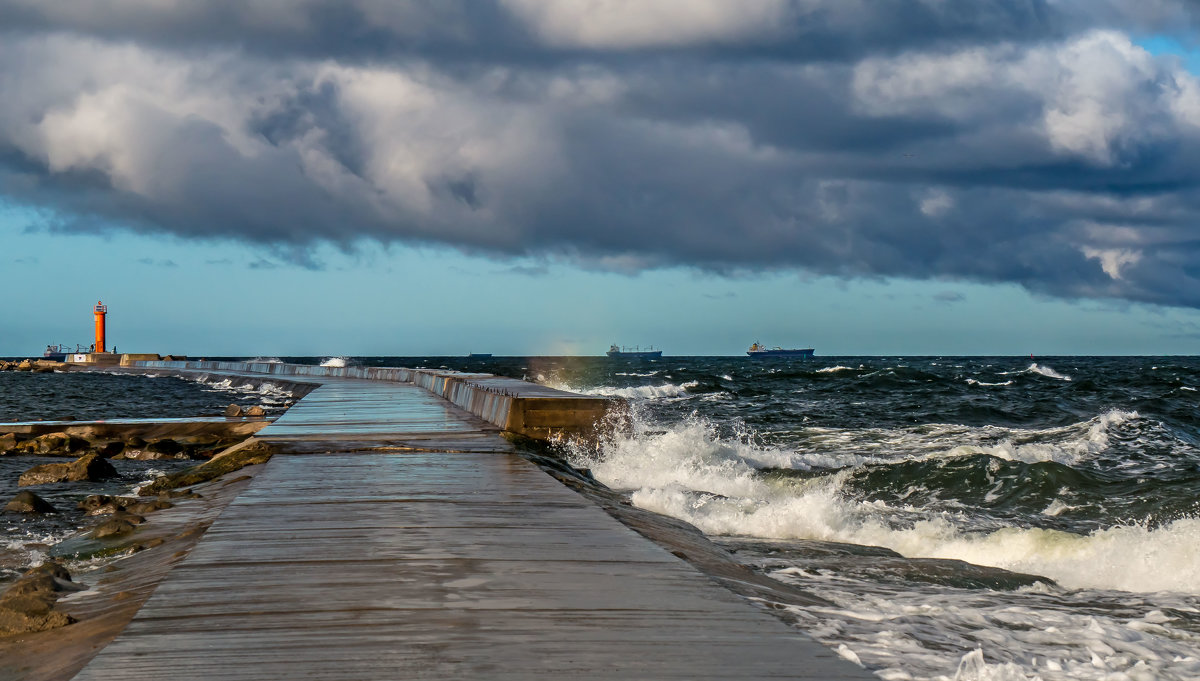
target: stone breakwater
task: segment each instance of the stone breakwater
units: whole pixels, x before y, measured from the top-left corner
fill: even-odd
[[[15,371],[41,373],[48,373],[56,371],[63,371],[68,370],[69,365],[65,363],[42,359],[24,359],[22,360],[12,361],[0,360],[0,371]]]

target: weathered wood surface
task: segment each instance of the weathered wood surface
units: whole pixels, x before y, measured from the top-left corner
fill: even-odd
[[[493,449],[481,452],[328,453],[277,455],[220,517],[189,556],[173,570],[125,631],[74,678],[83,681],[204,680],[539,679],[636,679],[875,678],[711,581],[692,567],[624,526],[526,461]],[[363,406],[379,402],[394,433],[425,429],[431,450],[440,438],[462,442],[462,428],[479,426],[465,413],[457,424],[418,397],[428,395],[411,385],[412,396],[359,392]],[[347,439],[358,438],[362,422],[356,410],[341,411],[356,393],[347,388],[338,399],[314,392],[274,426],[312,430],[328,447],[334,428],[344,426]]]

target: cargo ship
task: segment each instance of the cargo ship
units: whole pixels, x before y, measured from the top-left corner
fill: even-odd
[[[650,359],[661,358],[662,354],[662,350],[656,350],[651,347],[647,349],[643,350],[638,347],[631,349],[623,347],[618,347],[614,343],[606,353],[607,357],[612,358],[637,359]]]
[[[777,346],[769,349],[756,341],[750,347],[746,353],[751,357],[759,358],[768,357],[801,358],[813,358],[815,350],[811,348],[797,349],[785,349]]]

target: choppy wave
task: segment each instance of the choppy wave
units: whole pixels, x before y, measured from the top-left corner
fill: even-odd
[[[1027,373],[1035,373],[1047,377],[1065,381],[1072,381],[1072,377],[1059,373],[1052,368],[1047,366],[1043,366],[1033,362],[1026,370]]]
[[[279,364],[284,363],[283,360],[277,357],[257,357],[250,359],[244,360],[250,363],[258,363]]]
[[[1014,384],[1014,381],[1010,380],[1002,382],[985,382],[971,378],[967,378],[966,383],[970,385],[976,385],[988,387],[997,387],[1010,386]]]
[[[277,384],[270,382],[257,383],[253,381],[240,379],[224,378],[217,380],[210,376],[206,375],[193,379],[204,385],[206,390],[244,396],[254,396],[266,407],[277,407],[291,401],[293,397],[292,391]]]
[[[837,373],[847,371],[853,371],[857,369],[846,366],[838,365],[831,367],[826,367],[817,369],[817,373]],[[861,365],[858,369],[862,369]]]
[[[821,595],[837,604],[833,607],[788,608],[804,630],[831,647],[846,648],[883,679],[929,679],[935,681],[1075,681],[1191,680],[1200,677],[1200,661],[1196,652],[1200,637],[1193,630],[1194,622],[1180,615],[1193,608],[1184,600],[1158,595],[1179,609],[1157,609],[1132,595],[1116,596],[1094,592],[1067,594],[1039,585],[999,600],[990,600],[971,590],[946,590],[939,593],[935,603],[929,603],[929,593],[903,587],[842,581],[787,568],[772,572],[773,578],[811,588],[818,583]]]
[[[337,357],[329,357],[325,358],[320,362],[320,366],[324,367],[339,368],[348,366],[349,358],[339,356]]]
[[[689,389],[699,387],[699,381],[691,381],[680,384],[666,384],[622,387],[608,386],[578,387],[557,381],[547,380],[542,377],[543,382],[547,385],[558,389],[587,395],[624,398],[632,400],[650,400],[668,398],[676,398],[688,395]]]
[[[575,453],[603,483],[628,491],[637,506],[688,521],[710,535],[745,536],[784,539],[812,539],[888,547],[908,557],[950,558],[1047,576],[1069,587],[1149,591],[1167,590],[1200,593],[1200,519],[1182,518],[1153,527],[1124,523],[1085,534],[1017,526],[979,532],[951,512],[862,500],[850,492],[848,483],[857,472],[854,467],[820,471],[829,464],[859,466],[865,457],[849,462],[841,455],[808,451],[803,452],[757,444],[749,431],[722,438],[714,424],[695,417],[666,427],[639,422],[631,433],[608,442],[599,456]],[[1106,450],[1112,428],[1138,418],[1137,412],[1113,410],[1090,420],[1064,428],[1035,431],[1019,444],[1009,440],[991,446],[967,445],[930,452],[911,451],[903,460],[985,454],[1000,460],[1071,463]],[[782,478],[762,475],[764,468],[810,472],[804,475]],[[946,427],[940,435],[993,430]]]

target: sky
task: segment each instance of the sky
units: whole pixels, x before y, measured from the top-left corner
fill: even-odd
[[[38,354],[47,343],[90,343],[92,304],[109,304],[109,338],[121,351],[221,355],[318,355],[601,354],[611,343],[660,347],[669,355],[741,354],[751,342],[816,349],[819,355],[1200,354],[1200,50],[1196,39],[1200,4],[1190,0],[241,0],[0,0],[0,356]]]

